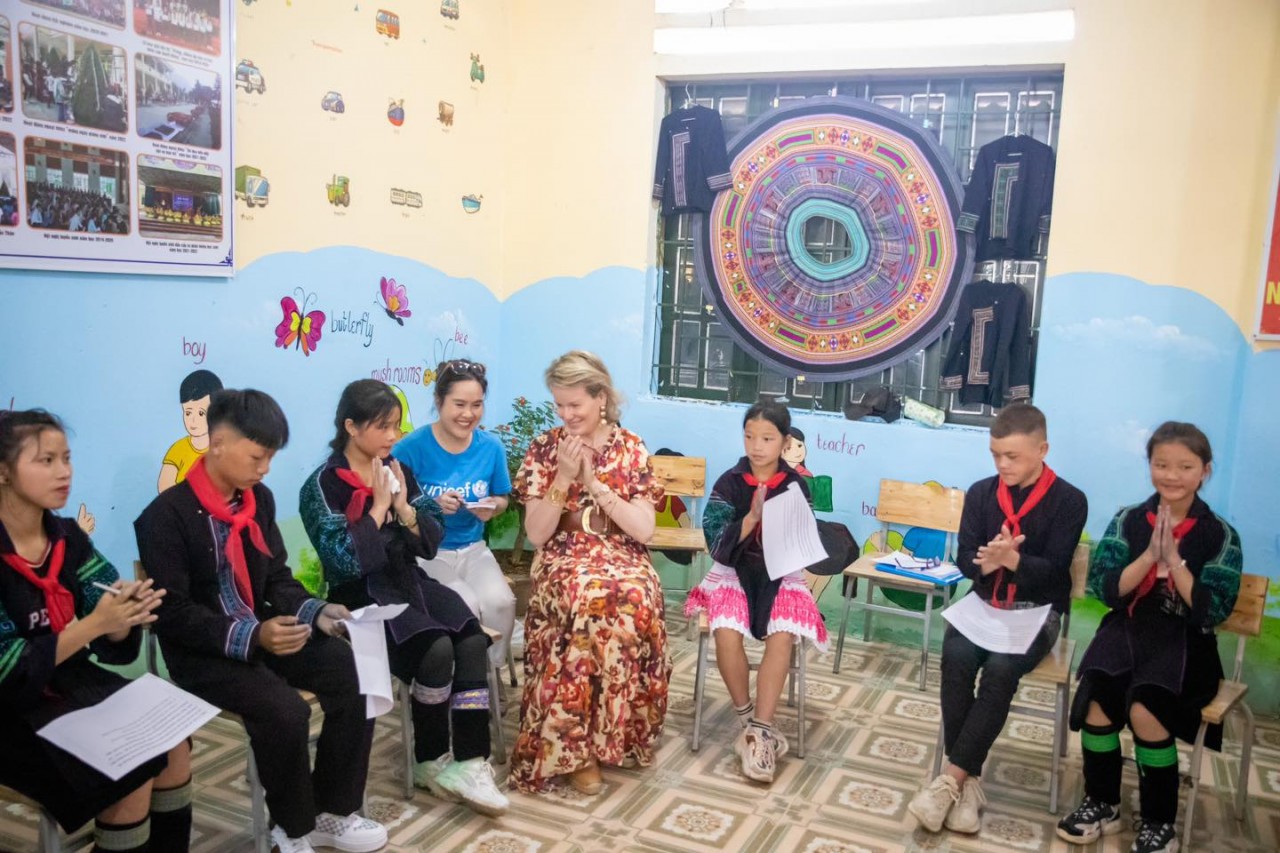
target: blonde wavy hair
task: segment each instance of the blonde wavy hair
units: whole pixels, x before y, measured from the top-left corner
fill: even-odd
[[[582,387],[590,396],[596,396],[603,392],[605,396],[605,420],[612,423],[619,423],[622,397],[613,385],[609,371],[600,358],[593,353],[583,350],[571,350],[553,361],[543,374],[547,388],[559,387],[563,388]]]

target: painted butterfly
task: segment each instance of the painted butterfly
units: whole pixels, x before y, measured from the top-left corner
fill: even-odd
[[[294,292],[303,302],[301,310],[292,295],[283,297],[280,302],[284,317],[275,329],[276,338],[275,345],[282,348],[300,348],[306,357],[316,349],[322,333],[326,315],[320,310],[305,312],[312,300],[316,298],[314,293],[307,293],[297,287]]]
[[[397,284],[394,278],[381,277],[380,288],[384,312],[399,324],[404,325],[404,318],[411,316],[411,311],[409,307],[409,301],[405,286]]]

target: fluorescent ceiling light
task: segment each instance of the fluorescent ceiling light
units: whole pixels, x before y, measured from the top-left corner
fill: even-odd
[[[846,51],[876,49],[950,47],[1068,42],[1074,38],[1074,13],[1070,9],[1035,13],[819,24],[721,27],[662,28],[654,31],[654,51],[663,55],[701,55],[835,50]]]

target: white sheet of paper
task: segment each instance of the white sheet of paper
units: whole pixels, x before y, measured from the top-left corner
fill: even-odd
[[[118,780],[146,761],[171,749],[219,713],[218,708],[164,680],[147,673],[96,705],[63,715],[37,731],[40,736],[77,757],[113,780]]]
[[[1012,610],[998,609],[988,604],[972,592],[941,612],[942,616],[970,641],[990,652],[1013,654],[1023,654],[1028,650],[1042,629],[1051,610],[1051,604],[1030,609]]]
[[[464,507],[468,509],[475,509],[479,508],[483,509],[496,507],[496,501],[490,498],[486,498],[479,501],[469,502],[464,502]]]
[[[373,718],[386,713],[394,706],[394,702],[384,626],[383,622],[393,619],[407,609],[407,603],[383,606],[371,605],[352,612],[352,619],[343,621],[352,645],[360,692],[366,696],[366,708],[367,718]]]
[[[816,519],[798,484],[793,482],[784,493],[764,502],[762,522],[762,544],[769,577],[776,580],[819,562],[828,556],[819,537]]]

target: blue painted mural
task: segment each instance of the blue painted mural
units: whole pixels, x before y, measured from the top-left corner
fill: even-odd
[[[0,294],[10,325],[0,342],[0,401],[20,407],[43,405],[68,419],[78,472],[68,512],[84,503],[97,520],[96,540],[110,558],[126,567],[136,554],[130,522],[154,494],[161,456],[178,435],[178,385],[194,369],[212,370],[229,386],[256,386],[277,396],[290,417],[294,435],[268,479],[288,520],[302,479],[324,455],[335,400],[346,381],[368,375],[394,384],[404,393],[414,424],[430,422],[433,368],[442,358],[462,356],[491,364],[488,426],[507,420],[513,398],[546,399],[541,372],[555,355],[576,346],[600,352],[628,400],[623,420],[654,448],[665,446],[707,459],[711,479],[738,459],[742,407],[654,398],[650,392],[655,339],[654,272],[617,267],[539,282],[499,302],[481,282],[450,277],[416,262],[355,248],[332,248],[304,254],[284,253],[260,259],[228,282],[27,273],[8,275]],[[1089,534],[1098,536],[1117,506],[1143,498],[1149,489],[1142,449],[1152,428],[1166,418],[1186,419],[1201,424],[1213,441],[1219,463],[1204,495],[1241,530],[1250,571],[1280,577],[1280,538],[1275,519],[1280,462],[1269,446],[1280,398],[1280,351],[1254,353],[1225,311],[1198,294],[1110,274],[1054,276],[1046,285],[1035,397],[1050,417],[1051,465],[1090,495]],[[991,471],[984,429],[930,429],[905,420],[889,425],[848,421],[833,415],[796,413],[796,424],[807,436],[809,468],[834,480],[834,520],[845,522],[860,542],[876,530],[874,508],[880,478],[932,481],[963,488]],[[285,525],[289,545],[302,542]]]

